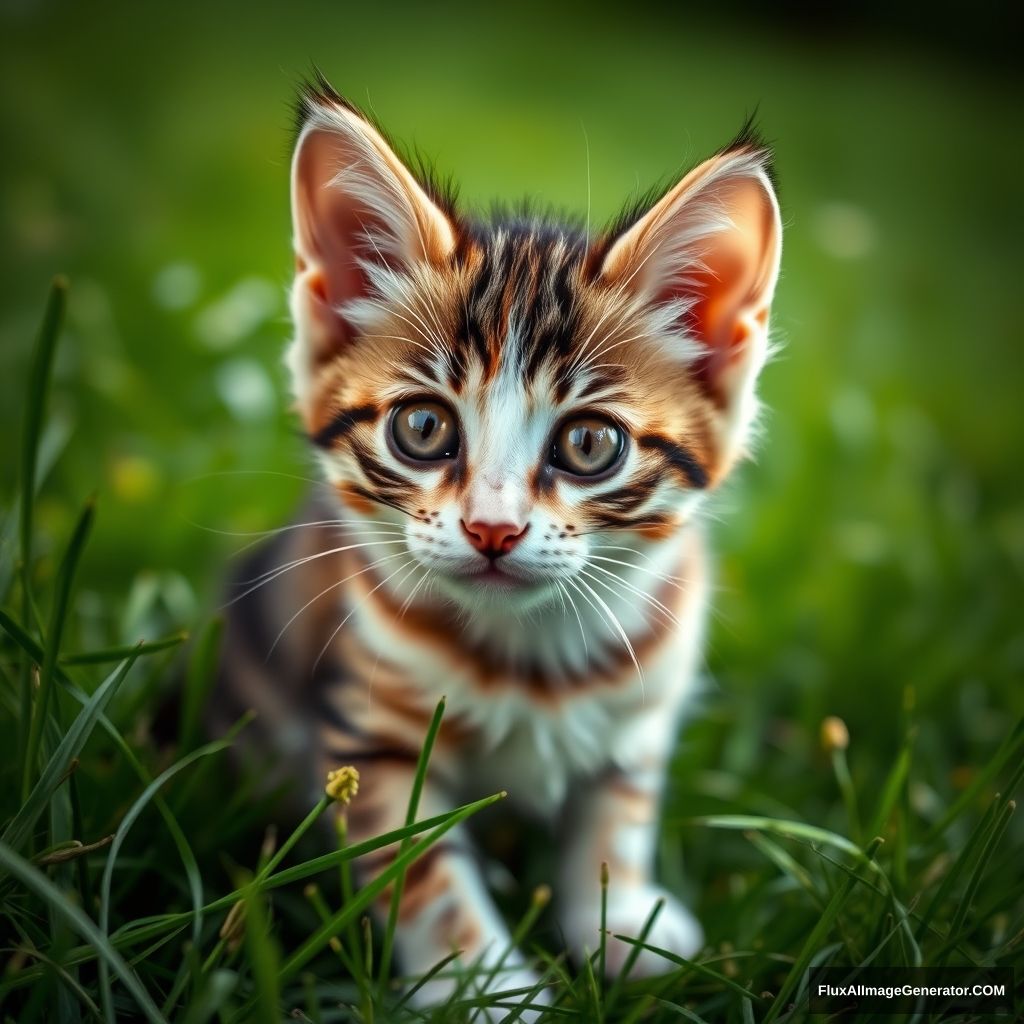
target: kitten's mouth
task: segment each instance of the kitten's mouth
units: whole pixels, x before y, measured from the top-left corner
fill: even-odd
[[[483,584],[500,588],[517,589],[527,588],[533,585],[533,581],[512,575],[492,562],[487,568],[479,572],[461,574],[458,578],[460,582],[474,584]]]

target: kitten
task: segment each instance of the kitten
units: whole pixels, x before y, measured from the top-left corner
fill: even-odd
[[[653,879],[659,801],[681,709],[692,690],[709,588],[699,508],[742,454],[756,410],[754,382],[767,354],[769,309],[780,263],[781,223],[765,146],[749,129],[643,209],[632,210],[601,236],[527,215],[471,222],[430,176],[410,170],[371,121],[320,79],[303,91],[291,179],[296,273],[290,299],[296,334],[287,355],[297,406],[330,488],[241,575],[263,580],[230,608],[223,672],[227,717],[249,706],[260,712],[253,730],[263,764],[276,752],[319,793],[328,769],[351,763],[362,771],[361,790],[347,813],[353,841],[403,825],[418,750],[439,697],[448,698],[420,807],[421,816],[435,815],[471,794],[506,789],[513,801],[560,824],[560,867],[552,886],[564,937],[578,958],[599,945],[601,862],[609,867],[608,929],[636,935],[659,897],[666,900],[649,942],[691,956],[703,942],[695,917]],[[488,893],[466,836],[454,831],[419,861],[406,880],[396,941],[405,972],[422,974],[453,949],[492,965],[506,952],[510,934]],[[505,989],[533,982],[523,957],[513,953],[494,985]],[[609,940],[607,968],[618,971],[630,947]],[[391,847],[365,859],[371,875],[395,856]],[[636,973],[665,970],[664,960],[644,952]],[[444,995],[441,981],[420,996]]]

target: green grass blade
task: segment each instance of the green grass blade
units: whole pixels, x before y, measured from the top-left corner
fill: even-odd
[[[57,574],[55,593],[44,647],[37,694],[32,711],[22,775],[22,800],[27,800],[32,787],[43,729],[50,702],[60,644],[66,619],[74,575],[91,526],[95,510],[94,502],[89,500],[82,511]]]
[[[184,753],[193,748],[200,733],[201,716],[212,688],[216,675],[224,625],[223,617],[216,617],[207,624],[200,634],[189,661],[185,682],[181,713],[179,747]]]
[[[949,828],[949,827],[977,798],[994,780],[1005,764],[1015,759],[1014,763],[1024,764],[1024,718],[1022,718],[989,761],[985,768],[975,776],[971,782],[931,828],[922,840],[922,846],[928,846]],[[1007,796],[1011,792],[1007,789]]]
[[[27,388],[27,398],[22,426],[21,441],[19,534],[22,589],[22,618],[27,624],[32,619],[32,582],[31,578],[35,489],[39,445],[54,354],[65,312],[68,284],[66,278],[58,277],[53,280],[32,355]],[[20,672],[21,729],[18,736],[25,736],[32,714],[31,665],[23,659]],[[28,763],[28,742],[19,740],[19,756],[23,776]]]
[[[161,787],[174,776],[197,760],[225,749],[229,745],[222,741],[215,741],[195,751],[168,768],[149,784],[127,812],[118,828],[107,858],[101,883],[99,927],[103,935],[107,935],[109,928],[111,887],[113,874],[119,851],[129,831],[142,812]],[[113,1021],[114,1017],[108,966],[101,960],[99,967],[102,1004],[108,1020]]]
[[[134,645],[125,645],[100,649],[94,651],[60,656],[58,660],[61,666],[98,665],[117,662],[133,653],[139,656],[160,652],[177,646],[188,640],[188,632],[182,631],[156,641],[141,641]]]
[[[674,1013],[697,1024],[709,1024],[706,1020],[694,1011],[663,998],[656,998],[657,1003]],[[750,1006],[750,1000],[744,1000],[743,1004],[746,1008]],[[747,1018],[745,1013],[744,1020],[744,1024],[746,1024]],[[752,1021],[753,1019],[751,1010],[750,1020]]]
[[[232,971],[219,969],[211,972],[206,978],[201,988],[191,1003],[181,1024],[207,1024],[222,1008],[237,986],[237,975]]]
[[[869,835],[878,835],[883,833],[893,809],[905,787],[912,759],[911,737],[908,737],[901,749],[896,761],[885,782],[877,811],[868,832]]]
[[[410,825],[415,821],[434,743],[440,727],[445,708],[445,700],[443,696],[437,705],[420,750],[412,788],[410,794],[405,824]],[[390,972],[394,935],[397,925],[401,898],[404,885],[405,872],[401,871],[397,877],[393,890],[383,937],[379,971],[379,979],[382,986],[386,981]],[[400,853],[406,850],[410,841],[406,839],[400,847]]]
[[[263,890],[278,888],[332,869],[343,861],[351,860],[398,842],[407,836],[419,834],[443,827],[456,813],[462,820],[496,802],[504,794],[498,794],[462,806],[453,811],[433,817],[313,859],[273,875],[260,884]],[[188,911],[139,919],[123,926],[110,935],[110,944],[117,949],[130,948],[193,921],[194,911]],[[0,996],[38,981],[40,974],[31,968],[0,982]],[[243,890],[235,890],[201,907],[203,916],[229,908],[244,895]],[[97,959],[93,948],[82,946],[69,951],[63,962],[70,965],[85,963]]]
[[[330,922],[318,929],[283,965],[281,975],[283,981],[290,980],[327,942],[332,935],[336,934],[368,906],[403,871],[432,845],[453,828],[479,810],[496,802],[504,797],[505,793],[499,793],[447,815],[445,821],[396,857],[394,861],[370,882],[355,894],[352,901],[333,916]],[[348,847],[348,852],[356,848]]]
[[[601,862],[599,881],[600,885],[600,928],[598,958],[598,975],[601,997],[601,1013],[603,1017],[607,985],[606,977],[607,917],[608,888],[609,884],[609,867],[607,861]]]
[[[635,945],[630,951],[605,1000],[604,1009],[606,1015],[610,1017],[620,995],[623,986],[632,968],[639,957],[642,947],[636,943],[645,943],[657,919],[664,907],[666,901],[662,898],[655,903],[645,921],[637,938],[628,940]]]
[[[822,896],[810,874],[782,847],[759,831],[744,832],[745,838],[785,875],[790,878],[811,897],[817,907],[823,906]]]
[[[642,950],[653,952],[668,962],[690,970],[699,975],[714,981],[734,991],[745,999],[749,999],[761,1006],[767,1005],[765,1000],[726,975],[711,968],[703,963],[685,958],[663,948],[650,944],[644,939],[615,934],[614,937],[635,947],[637,955]]]
[[[985,814],[971,833],[960,854],[946,873],[928,906],[921,918],[916,932],[918,940],[921,940],[940,909],[944,906],[959,880],[973,861],[976,851],[982,848],[997,819],[1000,803],[1000,798],[998,793],[987,809]]]
[[[461,954],[459,950],[455,950],[437,962],[410,987],[405,992],[394,1007],[395,1013],[408,1003],[415,995],[422,988],[448,966],[458,959]]]
[[[75,931],[85,940],[104,964],[118,976],[141,1010],[146,1019],[153,1024],[166,1024],[165,1018],[161,1014],[137,976],[129,967],[107,938],[80,908],[69,902],[46,876],[0,840],[0,867],[53,909]]]
[[[786,1008],[788,1000],[802,980],[809,965],[822,946],[822,941],[829,932],[848,898],[858,883],[856,875],[847,877],[833,895],[805,942],[800,953],[786,977],[778,993],[763,1019],[763,1024],[771,1024]],[[857,851],[860,859],[871,862],[883,841],[876,837],[863,852]]]
[[[64,776],[72,759],[78,756],[94,728],[100,714],[115,694],[134,662],[133,657],[128,659],[101,684],[66,732],[63,739],[47,763],[31,792],[0,838],[6,844],[16,850],[21,849],[29,839],[36,823],[48,805],[52,793]],[[0,609],[0,624],[7,628],[6,615]]]
[[[166,824],[183,864],[193,905],[193,925],[192,942],[198,943],[201,920],[199,914],[202,904],[202,885],[198,864],[183,832],[163,797],[157,793],[153,803]],[[151,778],[119,731],[102,712],[113,696],[111,691],[95,712],[96,721],[112,740],[143,786],[149,785]],[[42,650],[35,641],[0,609],[0,624],[17,644],[36,662],[42,657]],[[64,690],[85,709],[89,709],[105,683],[90,697],[77,687],[59,667],[55,676]],[[50,760],[61,771],[68,762],[59,760],[59,748]],[[125,674],[137,656],[134,652],[124,670]],[[68,732],[66,739],[70,739],[77,726],[77,721]],[[79,751],[88,737],[88,732],[78,745]],[[68,761],[78,753],[68,751]],[[114,688],[115,692],[123,677],[123,673]]]
[[[253,1015],[243,1018],[264,1024],[279,1024],[283,1016],[280,1009],[281,994],[279,978],[280,958],[274,941],[270,933],[270,924],[264,896],[256,886],[251,886],[244,901],[245,909],[245,945],[257,996]]]
[[[996,818],[978,855],[976,863],[958,905],[949,929],[947,942],[936,955],[937,963],[942,966],[955,946],[959,943],[962,929],[986,868],[995,849],[1007,828],[1017,805],[1011,800],[1002,805]]]
[[[687,819],[687,824],[723,829],[744,831],[749,830],[764,831],[802,840],[834,847],[858,859],[863,859],[863,851],[846,837],[819,827],[796,821],[748,815],[711,815]]]

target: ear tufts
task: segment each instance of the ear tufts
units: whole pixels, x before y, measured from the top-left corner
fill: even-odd
[[[314,63],[308,77],[301,79],[293,105],[293,121],[290,152],[293,154],[304,129],[319,117],[324,109],[340,108],[353,114],[376,131],[404,165],[432,202],[455,223],[462,222],[458,212],[458,188],[452,176],[441,174],[430,159],[416,147],[409,148],[397,142],[375,117],[337,91],[319,68]]]
[[[611,247],[617,239],[632,227],[654,206],[672,190],[680,179],[685,177],[704,160],[692,165],[681,175],[657,182],[642,192],[630,198],[608,224],[603,233],[602,246],[605,251]],[[758,125],[758,111],[755,106],[755,110],[746,116],[737,134],[727,143],[716,151],[712,158],[746,153],[755,159],[777,194],[778,182],[774,164],[774,150]]]

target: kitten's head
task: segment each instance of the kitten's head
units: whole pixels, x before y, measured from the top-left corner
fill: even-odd
[[[291,177],[296,273],[291,300],[297,335],[288,356],[300,413],[348,517],[402,524],[407,550],[449,596],[469,607],[498,600],[525,608],[554,598],[584,567],[601,535],[606,543],[637,546],[661,542],[676,533],[741,454],[756,410],[754,382],[766,356],[769,307],[779,268],[782,225],[768,170],[770,152],[749,132],[691,172],[648,208],[636,211],[596,239],[570,227],[532,220],[471,224],[433,183],[411,172],[375,126],[322,83],[304,93]]]

